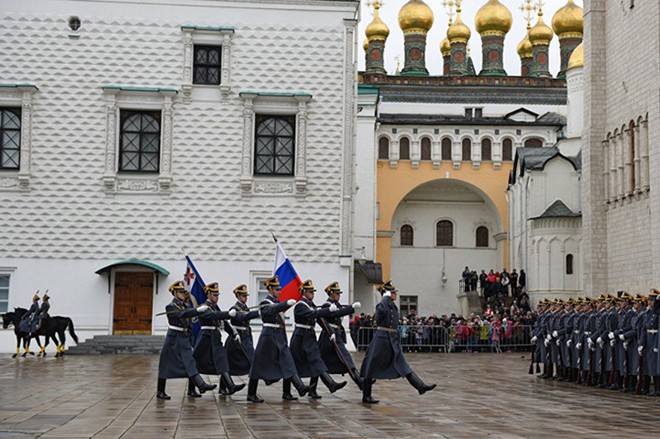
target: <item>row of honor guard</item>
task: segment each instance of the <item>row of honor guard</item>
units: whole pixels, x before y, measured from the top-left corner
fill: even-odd
[[[658,335],[660,316],[660,292],[654,288],[647,296],[639,294],[635,296],[621,291],[617,297],[602,294],[596,299],[589,298],[544,300],[539,303],[539,314],[533,332],[532,343],[536,343],[532,361],[537,363],[537,372],[540,372],[538,364],[543,363],[541,378],[574,382],[585,385],[653,396],[660,396],[660,339]]]
[[[282,400],[297,400],[290,391],[293,384],[300,396],[308,395],[312,400],[321,398],[317,391],[319,378],[332,394],[346,385],[346,381],[336,382],[330,374],[347,374],[363,393],[363,403],[378,403],[371,395],[371,386],[376,379],[390,379],[405,377],[422,394],[436,386],[424,384],[409,367],[400,348],[398,333],[398,309],[394,303],[397,291],[389,280],[378,289],[383,297],[376,309],[377,330],[359,373],[346,347],[346,336],[341,317],[354,313],[361,304],[341,305],[340,299],[342,292],[337,281],[324,288],[329,298],[318,308],[313,301],[316,290],[311,281],[307,280],[300,285],[301,300],[279,301],[281,286],[276,275],[264,281],[269,294],[258,306],[258,310],[251,310],[246,304],[249,293],[245,284],[233,289],[238,301],[227,311],[221,311],[217,304],[219,294],[218,283],[206,285],[207,302],[194,308],[181,281],[177,281],[169,288],[174,297],[166,309],[169,326],[160,358],[157,393],[158,399],[171,399],[165,392],[166,379],[184,377],[189,379],[188,396],[198,397],[207,390],[213,390],[217,385],[206,383],[200,374],[216,375],[220,376],[220,394],[230,395],[242,389],[246,385],[233,383],[232,376],[249,374],[247,400],[258,404],[264,401],[257,393],[259,379],[270,385],[283,379]],[[283,312],[294,306],[294,330],[289,347]],[[249,321],[258,317],[262,319],[262,332],[254,349]],[[199,319],[201,331],[193,348],[192,320],[195,316]],[[230,334],[223,345],[221,337],[221,329]],[[322,330],[317,341],[315,329],[317,322]],[[300,377],[309,377],[309,385],[304,384]]]

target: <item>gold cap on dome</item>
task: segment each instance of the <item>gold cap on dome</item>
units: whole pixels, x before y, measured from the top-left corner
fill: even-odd
[[[574,3],[574,0],[568,0],[567,4],[558,10],[553,16],[551,24],[554,31],[560,39],[571,37],[583,37],[584,14],[583,9]]]
[[[461,18],[460,14],[461,10],[459,4],[459,8],[457,10],[457,14],[456,21],[448,28],[447,33],[447,37],[450,43],[467,43],[471,35],[471,32],[468,26],[464,24]]]
[[[520,58],[529,58],[533,57],[533,47],[529,39],[529,31],[527,31],[524,38],[520,42],[517,47],[517,52]]]
[[[533,46],[536,45],[549,45],[554,35],[552,29],[543,22],[543,13],[541,5],[539,5],[538,15],[538,19],[536,25],[531,28],[529,32],[529,39]]]
[[[567,70],[573,68],[580,67],[584,67],[584,47],[582,43],[576,47],[573,51],[571,55],[567,66]]]
[[[430,7],[421,0],[409,0],[400,10],[398,16],[398,23],[404,34],[411,33],[419,33],[426,34],[432,27],[434,20],[434,16]]]
[[[478,33],[483,36],[494,35],[503,36],[511,29],[512,21],[512,15],[509,9],[497,0],[488,0],[489,1],[479,9],[475,17],[475,27]]]
[[[386,40],[389,35],[390,31],[388,27],[382,20],[379,15],[379,10],[382,6],[382,1],[377,0],[372,3],[374,10],[374,16],[372,21],[365,29],[365,34],[368,40]]]
[[[446,37],[441,41],[440,46],[440,50],[443,57],[450,56],[451,52],[451,46],[449,41]]]

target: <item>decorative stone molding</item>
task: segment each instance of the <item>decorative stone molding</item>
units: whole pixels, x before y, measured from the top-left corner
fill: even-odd
[[[238,94],[243,100],[243,140],[240,183],[240,188],[242,196],[261,195],[294,195],[303,198],[307,192],[307,137],[308,103],[312,100],[312,95],[307,93],[278,93],[245,91]],[[253,171],[254,153],[254,132],[255,118],[258,113],[284,115],[296,115],[296,121],[295,168],[293,177],[267,177],[255,176]]]
[[[184,46],[183,78],[181,87],[183,102],[188,103],[192,101],[193,87],[216,89],[220,91],[223,97],[227,97],[231,88],[230,76],[231,56],[231,45],[233,36],[235,32],[235,28],[231,27],[206,27],[190,25],[181,25],[183,46]],[[199,44],[221,46],[222,50],[221,55],[221,72],[220,83],[218,86],[202,85],[193,84],[193,67],[194,45]]]
[[[172,182],[173,119],[173,97],[179,92],[175,89],[163,88],[144,88],[109,85],[102,87],[106,105],[106,150],[105,169],[102,181],[106,194],[157,194],[166,195],[170,193]],[[160,168],[158,174],[140,175],[124,175],[118,173],[119,127],[119,113],[121,109],[142,110],[157,110],[161,112]]]
[[[21,107],[21,113],[20,156],[19,170],[0,170],[0,191],[29,191],[30,187],[31,171],[32,141],[32,117],[33,113],[32,100],[33,94],[38,91],[38,87],[32,84],[22,83],[24,84],[0,84],[0,107]]]

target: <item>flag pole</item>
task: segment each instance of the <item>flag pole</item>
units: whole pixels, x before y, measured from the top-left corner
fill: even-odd
[[[272,231],[271,230],[271,234],[273,238],[275,243],[278,243],[278,240]]]

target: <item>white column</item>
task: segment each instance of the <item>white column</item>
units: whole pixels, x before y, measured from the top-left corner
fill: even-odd
[[[650,187],[649,180],[649,147],[648,124],[648,119],[641,121],[640,126],[640,144],[641,166],[641,179],[640,186],[642,190],[646,190]]]
[[[609,166],[610,160],[609,156],[610,152],[609,146],[609,142],[607,140],[602,142],[604,168],[603,172],[604,176],[604,183],[605,187],[604,194],[605,201],[610,201],[611,186],[610,188],[609,170],[610,172]]]

